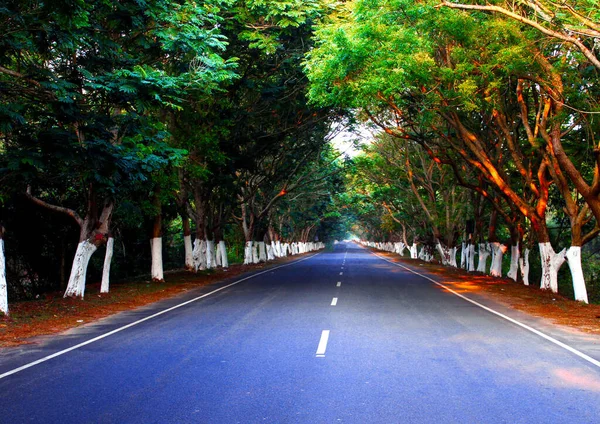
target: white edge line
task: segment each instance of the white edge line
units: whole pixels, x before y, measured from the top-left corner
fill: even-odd
[[[330,330],[323,330],[321,336],[316,353],[316,356],[320,357],[324,357],[327,347],[328,340],[330,332]]]
[[[411,269],[401,264],[392,261],[371,251],[372,254],[392,264],[403,268],[414,274],[426,279],[443,288],[455,295],[487,311],[527,330],[574,354],[599,368],[600,368],[600,361],[599,361],[580,351],[544,333],[521,322],[473,300],[453,290],[447,286],[434,280],[429,277]]]
[[[71,347],[60,351],[6,372],[0,375],[1,379],[47,361],[105,338],[146,321],[194,302],[213,294],[265,273],[273,271],[280,268],[289,266],[309,259],[319,254],[320,252],[308,257],[286,264],[285,264],[259,272],[234,282],[192,299],[158,312],[154,314],[123,326],[101,335]]]

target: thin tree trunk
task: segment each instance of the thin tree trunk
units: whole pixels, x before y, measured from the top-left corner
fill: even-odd
[[[185,265],[185,269],[190,271],[194,270],[193,248],[192,244],[191,235],[190,221],[188,216],[182,213],[182,221],[184,240]]]
[[[103,272],[100,293],[109,293],[110,275],[111,261],[112,261],[114,246],[114,238],[111,236],[109,236],[106,247],[105,259],[103,268]]]
[[[530,270],[529,259],[530,249],[526,248],[525,249],[523,255],[519,260],[520,271],[521,273],[521,277],[524,285],[529,286],[529,268]]]
[[[0,226],[0,313],[7,315],[9,314],[8,302],[7,291],[6,268],[5,254],[4,245],[4,228]]]

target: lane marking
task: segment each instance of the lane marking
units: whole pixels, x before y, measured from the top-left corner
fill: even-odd
[[[343,275],[343,272],[340,272],[339,275]]]
[[[341,287],[341,282],[337,282],[337,286],[336,284],[337,287]]]
[[[338,301],[338,299],[339,298],[335,297],[332,299],[331,306],[336,306]]]
[[[323,330],[321,336],[316,353],[317,358],[318,357],[324,357],[327,347],[327,345],[330,333],[330,330]]]
[[[556,345],[574,354],[599,368],[600,368],[600,361],[599,361],[580,351],[530,326],[508,316],[467,297],[453,290],[444,284],[438,282],[429,277],[398,263],[389,260],[371,251],[372,254],[392,264],[403,268],[410,272],[430,281],[457,296],[489,312],[539,336]]]
[[[239,280],[205,294],[158,312],[154,314],[123,326],[101,335],[66,349],[60,351],[6,372],[0,375],[0,379],[4,378],[57,357],[115,334],[134,326],[174,310],[197,301],[247,280],[274,270],[293,265],[312,258],[320,254],[320,252],[310,256],[299,260],[262,271]]]

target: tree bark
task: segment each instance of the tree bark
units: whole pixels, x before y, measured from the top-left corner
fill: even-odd
[[[9,315],[8,301],[7,292],[6,267],[5,253],[4,246],[4,228],[0,225],[0,313],[7,315]]]
[[[111,236],[109,236],[106,247],[105,259],[103,268],[103,272],[100,293],[109,293],[110,275],[110,271],[113,254],[114,246],[114,238]]]

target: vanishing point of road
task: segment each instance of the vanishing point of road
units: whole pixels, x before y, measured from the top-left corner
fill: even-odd
[[[214,285],[141,309],[116,316],[25,347],[0,350],[0,423],[435,423],[600,423],[600,338],[571,333],[469,293],[454,293],[420,272],[415,264],[405,267],[393,264],[354,244],[340,242],[333,251],[306,256],[298,260]]]

